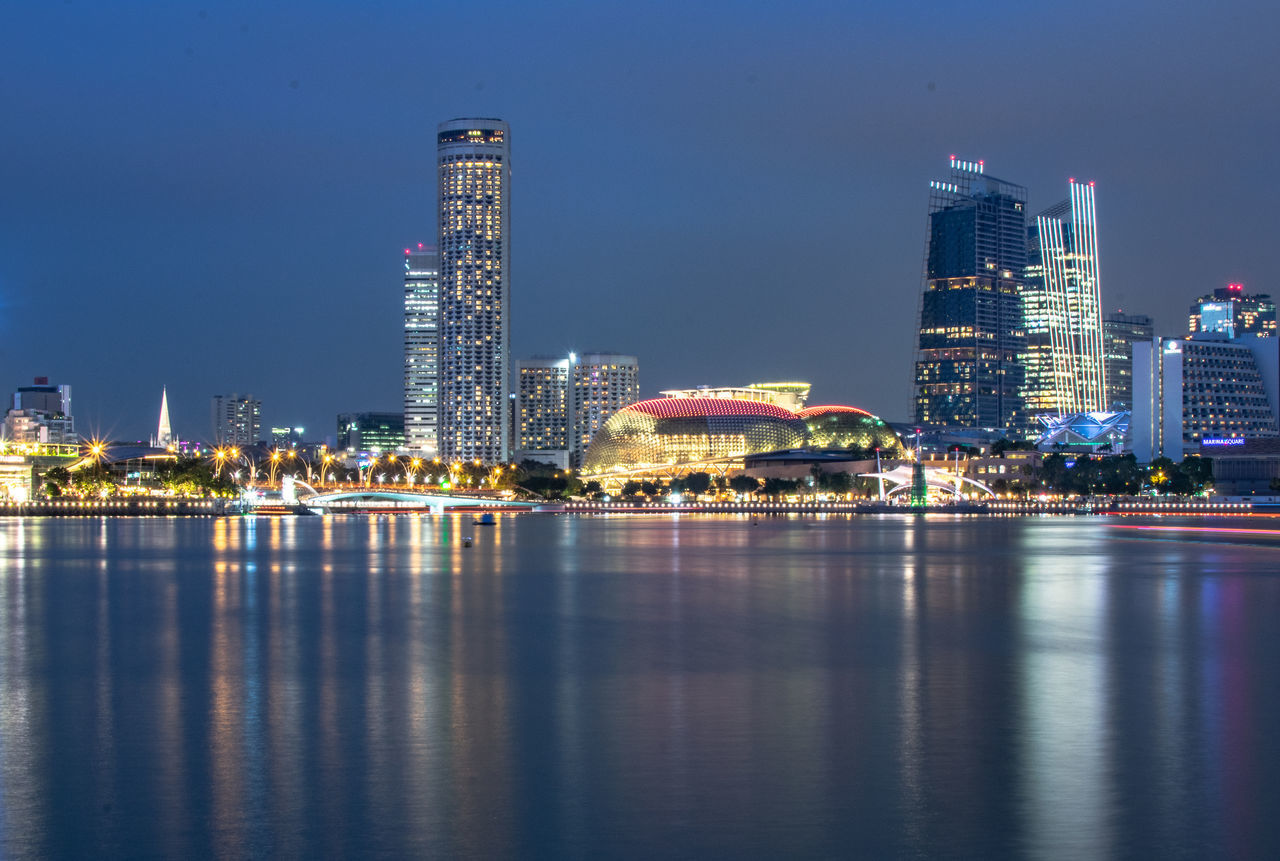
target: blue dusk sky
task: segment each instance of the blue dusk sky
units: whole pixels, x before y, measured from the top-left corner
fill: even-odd
[[[401,409],[402,248],[435,238],[434,136],[437,122],[457,116],[501,116],[512,128],[512,344],[514,357],[606,349],[639,356],[642,390],[779,379],[811,380],[814,403],[854,403],[895,421],[908,418],[929,179],[943,178],[952,152],[1028,189],[1032,214],[1066,197],[1068,176],[1097,181],[1104,305],[1154,316],[1161,334],[1183,333],[1191,299],[1230,281],[1275,294],[1275,162],[1280,134],[1277,7],[1270,2],[884,3],[823,2],[587,3],[216,3],[47,1],[0,6],[0,390],[7,392],[41,374],[72,386],[78,428],[124,439],[151,434],[165,384],[176,433],[207,439],[210,396],[235,391],[262,398],[264,424],[304,425],[313,440],[332,434],[336,412]]]

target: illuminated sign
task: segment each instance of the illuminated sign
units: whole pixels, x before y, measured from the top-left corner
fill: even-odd
[[[1201,446],[1235,446],[1244,445],[1246,441],[1245,438],[1206,438],[1201,440]]]

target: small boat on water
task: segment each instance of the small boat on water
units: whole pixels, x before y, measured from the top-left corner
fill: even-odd
[[[473,520],[473,525],[478,525],[491,526],[496,524],[496,519],[493,513],[489,512],[485,512],[478,518]]]

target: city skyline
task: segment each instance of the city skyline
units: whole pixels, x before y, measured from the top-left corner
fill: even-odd
[[[429,58],[387,56],[386,44],[472,23],[475,12],[386,7],[353,18],[330,9],[216,9],[178,4],[165,8],[16,10],[2,42],[9,60],[0,105],[24,130],[0,144],[8,199],[0,226],[0,381],[11,390],[42,374],[76,387],[78,431],[141,440],[155,432],[156,392],[167,385],[174,434],[199,438],[214,393],[251,390],[263,403],[263,424],[328,429],[339,412],[395,409],[401,400],[401,301],[391,264],[403,238],[433,236],[433,127],[448,116],[503,116],[520,135],[511,356],[611,348],[638,356],[646,368],[643,394],[729,379],[808,378],[825,400],[856,404],[895,421],[908,416],[925,183],[938,158],[959,151],[985,160],[1027,187],[1031,213],[1052,203],[1067,175],[1092,177],[1105,194],[1103,310],[1153,315],[1158,334],[1181,335],[1188,301],[1231,281],[1254,293],[1274,293],[1264,268],[1269,206],[1262,186],[1278,119],[1257,109],[1275,90],[1263,37],[1276,10],[1093,9],[1089,35],[1065,33],[1052,13],[995,6],[971,17],[902,9],[870,21],[856,9],[690,10],[675,35],[638,9],[511,10],[484,67],[466,62],[467,50],[442,42]],[[994,23],[1014,33],[1005,59],[1023,75],[952,66],[928,46],[984,36]],[[1040,95],[1067,56],[1080,83],[1050,105]],[[864,323],[867,307],[883,309],[851,339],[822,337],[819,319]],[[823,145],[780,160],[775,128],[792,144],[809,137]],[[299,266],[321,247],[324,266]],[[848,374],[847,367],[875,366],[877,374]]]

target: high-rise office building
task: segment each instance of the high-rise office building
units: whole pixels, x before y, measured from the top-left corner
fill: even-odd
[[[1154,335],[1152,318],[1146,315],[1127,315],[1121,312],[1103,316],[1103,329],[1105,352],[1106,389],[1110,409],[1130,410],[1133,406],[1133,344],[1142,341],[1150,342]]]
[[[952,156],[949,179],[930,183],[929,228],[915,377],[915,422],[925,428],[959,427],[1015,430],[1023,421],[1022,391],[1023,372],[1019,357],[1026,349],[1020,296],[1026,264],[1025,188],[985,174],[985,163],[959,160]]]
[[[1188,330],[1193,336],[1197,333],[1220,333],[1230,338],[1254,334],[1264,336],[1275,336],[1277,331],[1276,306],[1268,294],[1246,295],[1242,284],[1232,283],[1223,288],[1216,288],[1212,294],[1200,297],[1190,308]]]
[[[251,394],[242,397],[236,393],[228,395],[215,395],[212,400],[212,426],[214,443],[221,445],[251,446],[257,443],[260,433],[261,411],[261,402],[253,398]]]
[[[352,452],[368,452],[376,455],[403,451],[406,445],[405,417],[402,413],[362,412],[337,415],[337,447]]]
[[[595,435],[608,418],[623,408],[639,401],[638,360],[633,356],[610,353],[588,353],[577,355],[571,354],[569,401],[572,437],[569,442],[571,463],[575,468],[580,466],[586,451]]]
[[[510,419],[508,397],[510,381],[510,154],[508,125],[500,120],[463,118],[440,123],[437,138],[440,306],[440,369],[438,434],[440,455],[449,460],[480,460],[491,464],[509,458]]]
[[[438,453],[439,336],[440,293],[439,284],[439,257],[435,248],[418,242],[417,248],[407,247],[404,252],[404,418],[405,447],[415,456],[432,458]]]
[[[1094,182],[1078,183],[1071,178],[1069,198],[1038,215],[1028,227],[1028,262],[1022,300],[1027,345],[1022,357],[1025,374],[1023,398],[1028,417],[1105,411],[1109,405],[1106,389],[1105,350],[1102,322]]]
[[[516,448],[523,451],[568,451],[570,438],[568,391],[570,359],[540,356],[517,361],[517,431]]]

